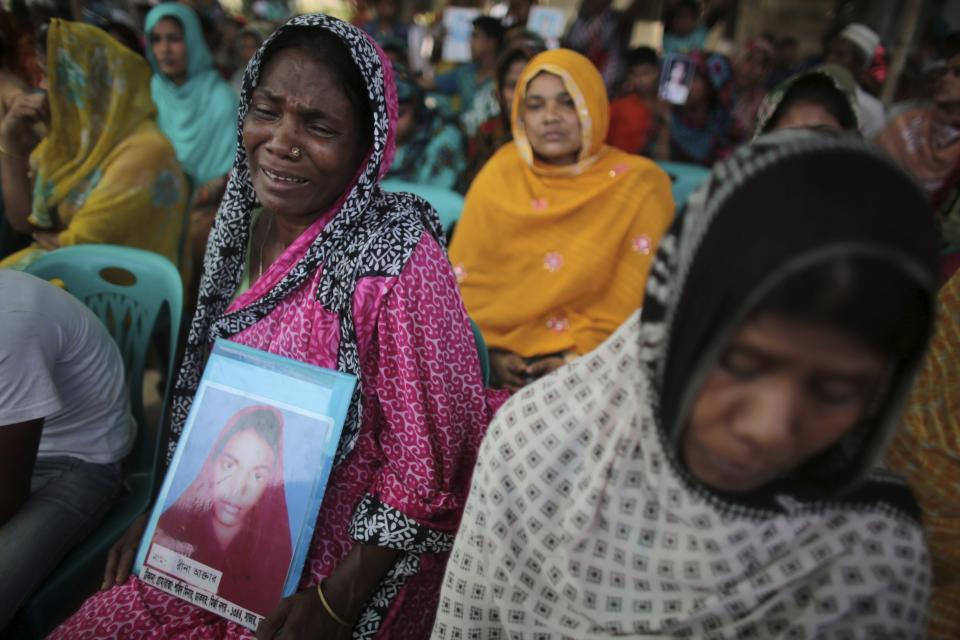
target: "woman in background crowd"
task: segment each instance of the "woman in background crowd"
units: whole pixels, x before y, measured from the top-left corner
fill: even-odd
[[[449,251],[469,313],[480,328],[491,350],[491,367],[500,385],[515,390],[598,346],[635,308],[657,243],[673,217],[674,209],[668,176],[649,160],[625,153],[604,143],[609,120],[607,94],[600,74],[588,59],[568,49],[543,52],[529,62],[517,85],[513,106],[513,142],[502,147],[480,172],[467,195],[465,206]]]
[[[397,126],[397,147],[394,161],[386,177],[414,183],[452,189],[459,184],[466,166],[465,145],[463,135],[455,124],[445,121],[441,115],[427,104],[423,91],[406,69],[395,69],[399,107]]]
[[[47,36],[48,84],[56,91],[19,94],[0,123],[0,171],[6,215],[13,228],[33,235],[35,244],[0,261],[0,266],[24,269],[45,251],[72,244],[97,243],[119,244],[152,250],[177,263],[181,254],[181,240],[189,188],[171,145],[156,126],[156,109],[150,97],[150,71],[144,60],[98,28],[83,24],[54,20]],[[40,142],[33,125],[45,123],[50,133]],[[36,168],[35,179],[30,177],[31,158]]]
[[[816,128],[820,127],[859,132],[859,123],[854,80],[846,69],[837,65],[825,64],[787,79],[769,94],[759,108],[755,136],[778,129],[793,128]]]
[[[670,160],[708,166],[725,157],[733,150],[738,142],[735,131],[736,127],[732,112],[734,95],[732,70],[726,58],[721,55],[696,51],[686,54],[693,60],[695,71],[686,104],[673,107],[670,122]]]
[[[953,185],[948,183],[960,161],[960,50],[948,53],[945,66],[935,83],[932,103],[909,110],[895,117],[877,136],[876,142],[886,151],[909,173],[914,177],[931,199],[939,192],[950,189]]]
[[[736,137],[740,139],[749,139],[756,127],[758,110],[767,94],[766,83],[771,72],[775,54],[773,45],[763,38],[755,38],[747,42],[733,61],[733,72],[735,91],[735,97],[733,113],[737,130]]]
[[[147,14],[145,29],[148,41],[148,57],[154,73],[151,83],[152,94],[158,110],[158,125],[171,141],[193,188],[188,246],[196,279],[207,241],[209,230],[225,187],[236,149],[235,123],[238,97],[214,67],[212,54],[205,41],[197,14],[190,7],[177,3],[161,3]]]
[[[496,79],[497,96],[501,112],[482,123],[476,133],[468,142],[468,167],[465,175],[463,192],[467,189],[487,161],[505,144],[512,140],[511,125],[511,112],[515,87],[527,63],[536,55],[546,49],[542,42],[529,41],[521,42],[504,51],[498,62]]]

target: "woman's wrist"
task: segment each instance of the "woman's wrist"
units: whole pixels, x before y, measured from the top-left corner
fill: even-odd
[[[329,602],[324,592],[324,583],[322,580],[317,586],[317,592],[321,603],[328,616],[341,627],[345,627],[352,628],[355,623],[355,617],[346,618],[339,614],[335,608]]]
[[[25,150],[21,148],[21,146],[14,142],[7,136],[0,135],[0,155],[19,159],[26,160],[29,158],[30,150]]]

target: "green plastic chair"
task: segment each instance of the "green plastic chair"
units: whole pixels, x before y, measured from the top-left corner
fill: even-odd
[[[437,212],[444,232],[449,235],[453,226],[459,219],[464,206],[464,199],[462,195],[450,189],[428,185],[420,184],[394,179],[382,180],[380,185],[385,191],[396,192],[407,192],[419,196],[432,205]]]
[[[490,383],[490,369],[489,352],[482,334],[477,324],[470,318],[470,323],[477,348],[483,376],[484,385],[489,387]]]
[[[678,214],[682,211],[690,195],[705,182],[710,175],[710,171],[702,166],[684,163],[663,161],[656,163],[671,177],[672,187],[672,192]]]
[[[119,347],[123,358],[133,414],[139,426],[134,449],[125,461],[125,480],[130,490],[93,533],[69,553],[21,609],[13,624],[14,633],[20,638],[42,638],[81,604],[84,599],[99,587],[109,548],[126,530],[134,519],[149,508],[160,481],[160,461],[164,415],[172,386],[174,364],[182,312],[183,292],[180,274],[171,262],[158,254],[132,248],[109,245],[77,245],[50,252],[32,264],[27,271],[43,279],[61,279],[70,293],[85,303],[104,323]],[[160,327],[167,328],[170,336],[165,396],[158,424],[146,424],[142,393],[145,362],[153,334]]]

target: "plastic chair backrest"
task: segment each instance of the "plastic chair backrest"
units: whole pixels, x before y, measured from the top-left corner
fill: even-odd
[[[386,191],[395,192],[407,192],[422,198],[432,205],[437,212],[442,226],[445,233],[449,234],[452,227],[459,219],[464,206],[464,197],[453,190],[435,186],[419,184],[393,179],[388,179],[381,182],[380,186]]]
[[[137,443],[127,463],[129,470],[156,474],[158,433],[151,433],[145,419],[142,390],[145,362],[154,332],[159,326],[168,326],[170,334],[166,379],[171,384],[182,312],[183,290],[179,272],[169,260],[152,252],[122,246],[86,244],[67,247],[47,253],[29,266],[28,272],[41,278],[62,280],[68,292],[78,298],[100,318],[117,344],[122,356],[130,392],[131,408],[139,428]],[[168,318],[160,317],[164,308],[168,309]]]
[[[62,280],[69,292],[84,302],[104,322],[120,349],[130,390],[132,410],[139,426],[135,447],[126,461],[125,482],[130,491],[104,518],[95,530],[63,559],[22,607],[11,625],[13,638],[42,638],[78,607],[84,598],[95,590],[100,583],[108,550],[138,516],[149,508],[160,482],[160,461],[165,409],[170,399],[183,305],[183,290],[179,272],[165,257],[147,251],[111,245],[77,245],[50,252],[29,266],[28,272],[43,278]],[[144,364],[152,337],[159,328],[169,332],[166,391],[159,419],[150,425],[145,420],[142,398]]]
[[[470,318],[471,326],[476,345],[481,366],[484,384],[486,386],[490,386],[490,368],[489,353],[483,336],[477,324]]]
[[[689,196],[707,180],[711,172],[706,168],[696,165],[683,163],[662,161],[657,163],[670,177],[672,182],[672,191],[677,213],[681,212]]]

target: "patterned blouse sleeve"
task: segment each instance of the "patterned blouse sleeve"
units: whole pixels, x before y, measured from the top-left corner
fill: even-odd
[[[384,455],[384,463],[369,491],[356,510],[350,532],[357,541],[416,553],[447,551],[460,519],[478,448],[491,416],[483,383],[477,349],[452,270],[441,248],[432,238],[425,238],[414,252],[380,309],[372,351],[376,354],[376,368],[367,379],[376,398],[378,417],[378,443]]]

